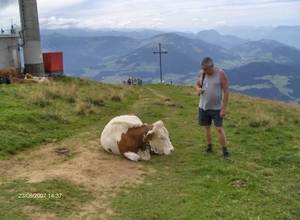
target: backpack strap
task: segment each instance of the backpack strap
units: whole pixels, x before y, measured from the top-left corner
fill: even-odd
[[[202,79],[201,82],[200,86],[201,84],[201,89],[203,87],[203,83],[205,78],[205,73],[203,71],[202,75]]]

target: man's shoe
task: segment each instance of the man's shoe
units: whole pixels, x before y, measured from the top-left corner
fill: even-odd
[[[226,160],[229,160],[230,158],[230,154],[228,152],[224,152],[223,154],[223,158]]]
[[[212,153],[212,148],[207,148],[203,153],[205,154]]]

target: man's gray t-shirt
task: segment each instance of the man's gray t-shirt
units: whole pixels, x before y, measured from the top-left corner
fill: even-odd
[[[220,72],[221,70],[219,69],[215,76],[211,77],[211,78],[206,76],[203,83],[204,92],[200,97],[199,107],[205,110],[220,110],[222,107],[222,86],[220,76]]]

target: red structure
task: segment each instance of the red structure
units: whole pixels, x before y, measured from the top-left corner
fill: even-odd
[[[53,76],[62,76],[63,74],[63,53],[61,52],[46,52],[48,53],[43,53],[43,60],[45,72],[46,75]]]

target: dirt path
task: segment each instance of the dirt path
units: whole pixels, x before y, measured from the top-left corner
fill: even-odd
[[[92,140],[88,142],[83,142],[79,139],[69,139],[58,144],[49,144],[40,146],[28,151],[19,154],[8,161],[0,161],[0,172],[1,176],[11,179],[24,178],[29,182],[41,182],[50,179],[55,179],[70,182],[76,185],[82,185],[89,190],[96,190],[117,187],[127,182],[135,182],[139,183],[139,176],[142,163],[133,163],[118,156],[108,154],[102,149],[98,140]],[[59,154],[59,150],[62,150],[65,149],[66,153]]]
[[[148,90],[149,91],[155,96],[163,100],[166,100],[167,98],[167,97],[150,88],[147,88]]]

